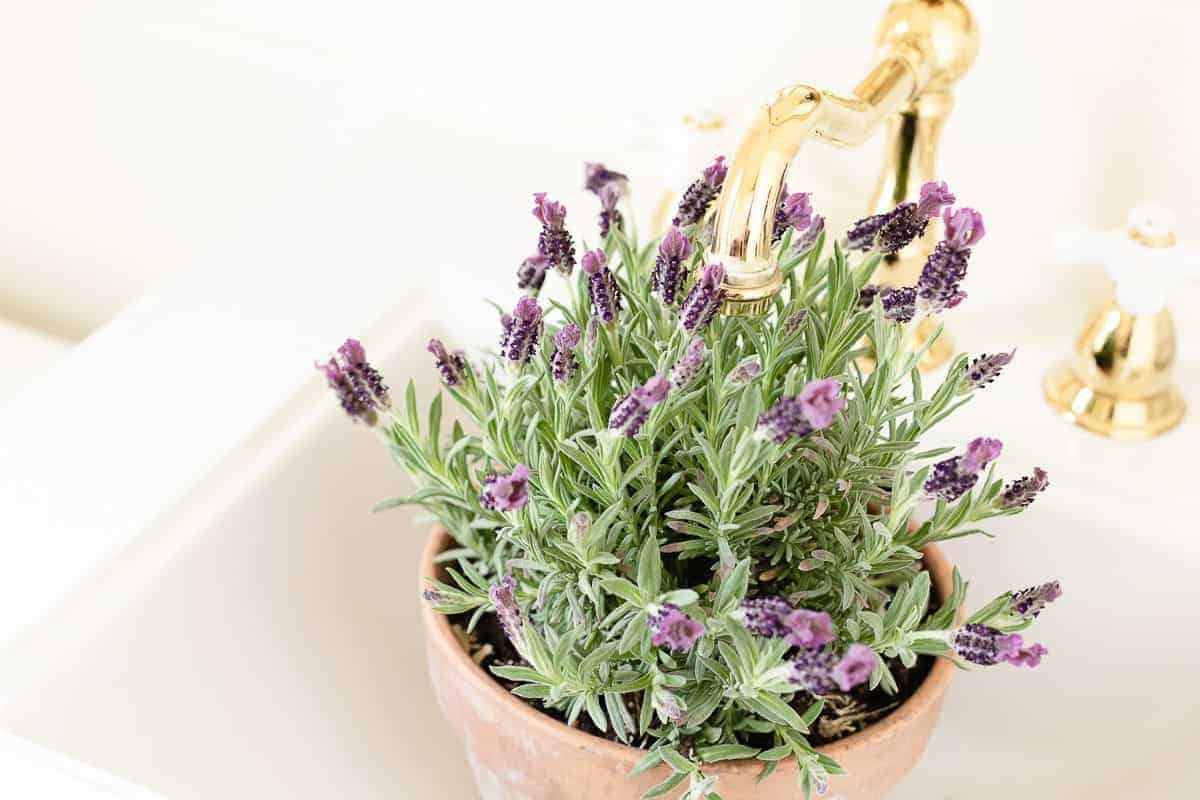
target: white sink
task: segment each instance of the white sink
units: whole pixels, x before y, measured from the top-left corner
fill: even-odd
[[[192,498],[156,534],[179,542],[160,568],[129,589],[130,576],[113,571],[129,600],[86,636],[26,653],[26,689],[3,710],[0,725],[174,798],[252,797],[465,798],[473,793],[458,745],[441,721],[424,674],[412,571],[427,528],[404,510],[370,515],[373,502],[405,491],[407,482],[368,432],[347,423],[316,378],[222,470],[247,477],[211,498]],[[1066,595],[1045,613],[1033,633],[1051,652],[1036,672],[1005,667],[957,677],[927,756],[897,794],[901,800],[940,798],[1081,798],[1195,796],[1200,790],[1200,773],[1188,753],[1200,730],[1194,672],[1200,650],[1193,636],[1200,548],[1187,512],[1192,485],[1185,468],[1199,427],[1195,414],[1170,436],[1145,444],[1115,444],[1059,423],[1041,403],[1037,379],[1058,348],[1039,345],[1044,332],[1029,329],[1009,373],[939,435],[951,443],[984,433],[1007,440],[1001,467],[1013,476],[1037,464],[1050,470],[1052,486],[1027,515],[990,526],[999,537],[950,543],[951,552],[974,583],[970,601],[979,605],[1005,589],[1058,577]],[[394,385],[415,374],[427,398],[434,376],[417,335],[392,343],[393,358],[379,359]],[[971,331],[995,329],[984,313],[959,319],[959,342],[974,348],[983,345]],[[62,615],[53,623],[68,633],[73,620]]]

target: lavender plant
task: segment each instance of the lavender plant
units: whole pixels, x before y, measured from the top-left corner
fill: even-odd
[[[420,505],[447,528],[459,547],[444,555],[449,581],[431,581],[423,597],[442,613],[467,616],[470,629],[493,612],[521,662],[491,667],[522,698],[647,750],[638,771],[666,763],[672,775],[646,797],[662,795],[688,780],[690,800],[719,797],[705,766],[725,759],[758,759],[767,775],[785,758],[796,758],[803,794],[822,793],[839,766],[810,745],[810,730],[826,703],[863,688],[895,693],[895,671],[930,655],[974,666],[1037,665],[1047,650],[1020,634],[1061,592],[1057,581],[1004,594],[963,620],[960,610],[967,587],[956,569],[948,596],[934,597],[920,549],[929,544],[978,532],[985,520],[1023,512],[1049,483],[1043,469],[1006,484],[994,471],[1002,442],[982,435],[955,452],[921,446],[922,437],[1000,375],[1013,353],[959,358],[931,391],[916,367],[924,349],[908,345],[920,316],[960,304],[967,264],[984,231],[979,213],[960,207],[944,183],[924,186],[919,201],[859,222],[828,249],[824,218],[813,213],[808,194],[785,194],[777,216],[775,249],[786,283],[769,313],[756,319],[721,316],[723,266],[706,260],[701,227],[726,173],[720,158],[686,190],[672,228],[658,241],[642,244],[615,205],[629,179],[596,163],[587,165],[587,188],[601,199],[599,247],[584,250],[579,272],[563,206],[537,193],[534,215],[542,225],[536,252],[519,271],[519,287],[538,293],[551,265],[566,283],[568,301],[542,303],[527,293],[500,320],[496,356],[471,360],[434,339],[428,346],[445,389],[469,421],[443,430],[441,393],[422,416],[411,381],[399,406],[353,339],[321,368],[348,414],[375,429],[420,489],[380,506]],[[919,237],[940,212],[946,231],[915,287],[869,287],[878,259]],[[876,367],[865,373],[855,359],[869,350]],[[920,500],[933,502],[922,522],[913,521]]]

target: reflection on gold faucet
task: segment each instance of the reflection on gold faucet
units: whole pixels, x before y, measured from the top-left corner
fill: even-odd
[[[887,162],[869,211],[891,206],[916,194],[920,184],[933,178],[938,137],[952,103],[951,88],[972,64],[978,49],[978,32],[970,11],[962,0],[895,0],[886,11],[877,36],[879,50],[874,66],[849,97],[800,84],[784,88],[758,115],[733,157],[716,209],[711,258],[726,265],[726,314],[755,314],[763,312],[782,285],[782,277],[771,252],[772,227],[779,196],[791,164],[805,140],[812,136],[836,145],[855,146],[866,140],[884,120],[888,120]],[[920,240],[879,269],[878,282],[914,284],[929,246]]]

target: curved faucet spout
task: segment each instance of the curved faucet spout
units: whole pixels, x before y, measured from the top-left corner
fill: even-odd
[[[977,47],[977,35],[971,15],[961,0],[895,0],[886,13],[879,35],[881,50],[874,66],[849,97],[801,84],[784,88],[756,117],[733,157],[716,207],[710,259],[725,263],[725,313],[745,315],[763,313],[782,286],[782,276],[772,253],[773,228],[780,195],[789,167],[807,138],[814,137],[835,145],[854,146],[863,143],[890,115],[914,104],[927,87],[945,91],[968,67]]]

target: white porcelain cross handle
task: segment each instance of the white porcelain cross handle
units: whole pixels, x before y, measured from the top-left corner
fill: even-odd
[[[1185,245],[1175,238],[1175,215],[1163,207],[1142,204],[1130,212],[1126,228],[1105,231],[1078,229],[1062,231],[1054,237],[1053,245],[1058,260],[1063,263],[1101,262],[1116,286],[1117,298],[1121,306],[1132,313],[1145,314],[1157,312],[1166,306],[1169,293],[1179,283],[1188,278],[1200,276],[1200,251]]]

